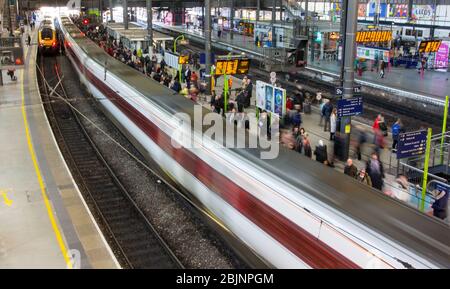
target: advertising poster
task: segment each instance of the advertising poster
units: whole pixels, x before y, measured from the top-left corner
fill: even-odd
[[[447,71],[448,63],[448,59],[450,42],[448,41],[443,41],[440,46],[437,52],[436,51],[435,63],[435,67],[440,71]]]
[[[406,4],[391,4],[389,10],[389,15],[390,17],[401,18],[407,18],[408,5]]]
[[[431,20],[433,16],[434,12],[434,10],[433,5],[413,5],[413,7],[412,16],[413,20]]]
[[[282,116],[284,112],[284,92],[283,90],[278,88],[274,88],[274,113],[279,115]]]
[[[273,87],[269,85],[266,85],[265,88],[265,110],[268,111],[272,112],[273,110]]]
[[[265,87],[265,83],[261,81],[257,80],[256,83],[256,106],[261,109],[265,110],[266,108],[266,99],[265,94],[266,96]]]
[[[358,17],[366,17],[367,11],[367,4],[365,3],[360,3],[362,4],[358,4]]]
[[[370,17],[374,17],[376,14],[376,2],[374,1],[370,3],[369,4],[369,11],[368,16]],[[387,4],[385,3],[380,3],[379,11],[380,15],[380,17],[387,17]]]

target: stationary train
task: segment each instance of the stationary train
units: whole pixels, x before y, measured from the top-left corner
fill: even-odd
[[[307,158],[295,152],[280,147],[279,155],[273,159],[260,159],[262,148],[220,148],[221,141],[205,136],[206,126],[190,124],[185,119],[193,119],[197,112],[206,112],[189,100],[111,57],[79,31],[69,18],[62,17],[60,21],[64,36],[65,50],[82,82],[99,102],[108,116],[149,162],[156,163],[167,175],[169,180],[176,182],[186,193],[186,197],[200,206],[212,218],[243,243],[262,260],[274,267],[281,268],[450,268],[450,228],[446,223],[426,215],[377,191]],[[172,136],[180,132],[191,137],[192,146],[179,146]]]
[[[38,33],[38,45],[40,53],[51,54],[55,54],[59,51],[60,43],[57,30],[54,24],[53,19],[49,18],[45,18],[42,22],[39,28]]]

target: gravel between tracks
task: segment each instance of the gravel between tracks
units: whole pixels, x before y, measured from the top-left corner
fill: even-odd
[[[107,161],[149,220],[168,244],[186,268],[218,268],[222,269],[237,268],[246,268],[245,264],[224,244],[218,235],[214,232],[202,221],[200,216],[190,208],[184,199],[163,183],[159,183],[159,179],[121,149],[84,118],[81,118],[84,125],[90,135],[98,146]],[[71,103],[93,122],[117,141],[124,147],[142,160],[142,156],[106,117],[99,108],[96,103],[81,86],[68,59],[64,57],[59,57],[62,74],[67,75],[64,79],[64,84],[69,96],[77,100]]]

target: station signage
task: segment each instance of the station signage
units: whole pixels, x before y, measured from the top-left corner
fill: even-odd
[[[358,31],[356,35],[356,42],[360,43],[369,42],[384,42],[391,41],[392,39],[392,31],[390,31],[384,30],[386,31]]]
[[[342,87],[336,87],[335,90],[335,94],[338,96],[342,96],[344,93],[344,88]],[[353,93],[356,94],[360,94],[362,89],[361,90],[361,85],[358,85],[353,87]]]
[[[427,130],[422,130],[418,131],[405,133],[400,134],[398,143],[397,152],[397,159],[406,158],[419,155],[424,154],[426,149],[427,135]]]
[[[442,40],[427,40],[425,41],[421,41],[419,47],[419,53],[425,53],[436,52],[438,51],[441,44]]]
[[[338,106],[337,111],[338,117],[342,117],[353,116],[357,115],[362,114],[363,110],[363,102],[362,97],[357,97],[353,98],[345,99],[340,99],[338,102]]]
[[[228,60],[217,60],[215,65],[216,69],[216,75],[225,75],[223,74],[231,75],[242,74],[246,74],[249,72],[250,64],[250,60],[248,59],[232,59]]]

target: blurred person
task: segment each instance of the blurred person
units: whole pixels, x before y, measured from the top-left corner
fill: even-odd
[[[324,164],[329,161],[328,160],[327,146],[323,143],[323,140],[319,140],[319,142],[318,146],[316,146],[314,153],[314,154],[316,157],[316,161],[320,162],[320,163]]]
[[[306,156],[311,159],[312,157],[312,150],[311,145],[309,140],[309,136],[308,133],[305,133],[303,136],[303,147],[305,156]]]
[[[433,204],[432,203],[433,215],[434,216],[443,220],[447,218],[448,214],[448,207],[449,191],[447,190],[440,190],[442,191],[436,190],[432,190],[432,194],[435,200]]]
[[[375,152],[371,154],[371,158],[369,160],[366,165],[366,171],[368,175],[369,175],[372,182],[372,187],[373,187],[379,190],[382,190],[383,184],[383,180],[385,176],[383,167],[382,163],[378,160],[378,156]]]

